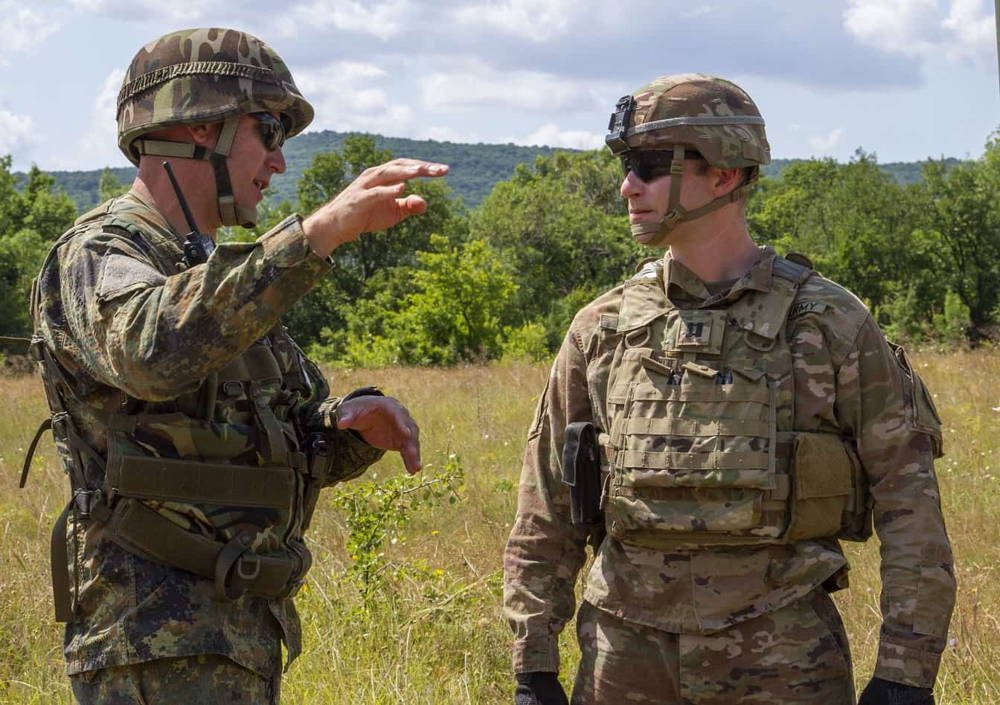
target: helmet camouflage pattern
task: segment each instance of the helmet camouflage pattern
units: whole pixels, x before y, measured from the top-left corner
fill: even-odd
[[[670,149],[677,144],[693,147],[713,166],[721,168],[739,168],[770,163],[770,149],[759,110],[748,94],[730,81],[703,74],[682,74],[658,78],[633,92],[632,123],[628,125],[625,140],[628,149]]]
[[[148,132],[173,125],[204,123],[224,120],[253,112],[264,111],[280,114],[288,138],[300,132],[313,120],[313,109],[298,89],[287,67],[278,54],[260,39],[246,33],[230,29],[200,28],[169,33],[141,48],[130,64],[117,99],[117,112],[119,147],[129,160],[137,165],[140,155],[134,147],[135,140]]]

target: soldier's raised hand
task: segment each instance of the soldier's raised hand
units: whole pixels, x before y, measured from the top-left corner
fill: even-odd
[[[447,174],[449,166],[442,164],[413,159],[399,158],[365,170],[339,194],[303,220],[303,229],[312,249],[319,255],[325,257],[338,246],[357,239],[362,233],[379,231],[390,227],[411,216],[425,212],[427,204],[423,198],[414,194],[403,196],[407,181],[420,177],[438,177]]]

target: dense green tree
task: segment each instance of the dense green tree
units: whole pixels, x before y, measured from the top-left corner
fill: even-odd
[[[948,169],[943,162],[928,162],[925,166],[926,193],[930,202],[931,224],[940,239],[939,265],[938,273],[968,310],[973,336],[980,335],[990,324],[998,322],[994,319],[1000,299],[1000,131],[989,138],[984,155],[978,160]]]
[[[31,283],[51,242],[70,227],[76,215],[75,204],[63,193],[54,188],[54,178],[32,165],[22,189],[16,189],[16,180],[10,171],[11,157],[0,157],[0,335],[27,338],[30,334],[28,307]],[[0,350],[23,353],[25,345],[0,341]]]
[[[121,195],[129,189],[129,185],[122,182],[111,169],[106,167],[101,173],[98,188],[99,202],[102,203],[110,199]]]
[[[470,236],[488,241],[516,273],[519,289],[514,301],[516,324],[545,320],[554,344],[558,342],[572,314],[559,304],[574,292],[576,301],[583,302],[623,280],[643,256],[655,255],[656,251],[640,249],[631,238],[624,206],[618,192],[621,176],[619,162],[606,151],[577,153],[559,152],[549,157],[538,157],[533,167],[519,166],[511,180],[497,184],[478,209],[470,215]]]
[[[766,179],[748,205],[748,222],[756,240],[773,245],[781,254],[793,251],[808,255],[820,272],[850,289],[868,304],[881,323],[898,333],[914,335],[925,328],[931,312],[942,308],[946,289],[937,273],[936,237],[926,231],[929,216],[924,193],[919,186],[900,186],[878,167],[875,156],[859,150],[848,164],[838,164],[830,159],[798,162],[783,170],[780,180]]]
[[[451,364],[461,361],[480,361],[498,357],[503,349],[507,322],[512,311],[510,304],[517,287],[511,270],[484,240],[456,243],[441,235],[431,235],[428,250],[417,253],[417,266],[386,269],[375,276],[385,279],[371,298],[360,300],[347,313],[347,327],[338,331],[327,329],[324,333],[324,344],[311,348],[313,353],[324,359],[352,365],[427,364]]]
[[[408,219],[384,232],[364,234],[357,241],[340,247],[333,252],[334,270],[286,316],[286,323],[297,340],[306,346],[318,341],[324,328],[332,330],[343,329],[347,324],[347,313],[361,301],[375,298],[379,287],[392,278],[375,276],[387,269],[416,266],[416,252],[428,249],[431,233],[447,234],[452,239],[460,237],[464,229],[458,206],[445,185],[433,180],[412,182],[407,192],[423,196],[428,204],[427,213]],[[389,151],[377,149],[373,137],[366,135],[352,135],[345,140],[341,152],[317,154],[298,184],[298,211],[305,216],[333,198],[367,168],[383,163],[394,157]]]

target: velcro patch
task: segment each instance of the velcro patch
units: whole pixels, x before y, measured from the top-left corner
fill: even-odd
[[[820,314],[830,307],[825,302],[811,301],[803,301],[793,305],[788,315],[788,318],[793,318],[803,314],[812,313]]]
[[[102,259],[97,291],[97,299],[103,303],[136,290],[162,285],[167,280],[164,275],[149,264],[138,259],[116,252],[109,252]]]

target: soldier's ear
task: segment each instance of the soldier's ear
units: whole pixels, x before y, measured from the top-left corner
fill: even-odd
[[[185,125],[184,127],[190,137],[190,141],[200,146],[209,147],[214,146],[220,130],[220,123],[203,123],[199,124]]]
[[[738,168],[725,168],[709,167],[709,173],[712,178],[712,186],[716,193],[716,197],[725,195],[739,187],[743,182],[743,170]]]

